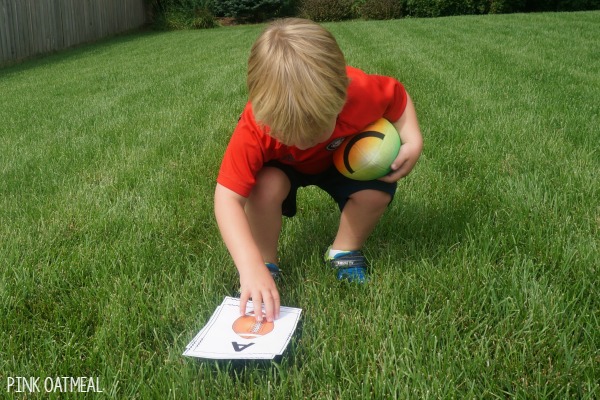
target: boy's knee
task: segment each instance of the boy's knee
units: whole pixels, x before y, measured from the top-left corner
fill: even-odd
[[[290,182],[286,174],[278,168],[266,167],[259,172],[256,178],[256,183],[251,193],[250,198],[251,201],[257,201],[263,203],[282,203],[288,194],[291,186]]]
[[[377,209],[386,208],[392,200],[392,196],[388,193],[382,191],[376,190],[362,190],[351,195],[351,199],[355,201],[363,207]]]

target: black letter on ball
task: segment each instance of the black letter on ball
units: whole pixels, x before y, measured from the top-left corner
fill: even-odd
[[[343,160],[346,168],[351,174],[355,172],[351,167],[348,159],[350,150],[355,143],[364,138],[371,137],[375,137],[383,140],[385,136],[383,133],[375,131],[366,131],[356,135],[349,141],[344,150]]]

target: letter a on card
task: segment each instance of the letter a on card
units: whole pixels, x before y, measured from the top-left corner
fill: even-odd
[[[241,345],[236,342],[232,342],[232,345],[235,351],[236,352],[240,352],[251,346],[255,344],[256,343],[251,343],[243,345]]]

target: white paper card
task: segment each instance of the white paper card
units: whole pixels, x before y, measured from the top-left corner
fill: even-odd
[[[255,323],[252,316],[249,321],[237,321],[241,318],[239,314],[240,298],[226,297],[216,309],[208,322],[188,344],[183,355],[194,357],[214,359],[272,359],[277,355],[281,355],[287,346],[297,326],[302,310],[298,308],[286,307],[280,307],[280,317],[270,325],[266,321],[262,324]],[[254,310],[251,301],[247,305],[247,314],[252,314]],[[236,328],[240,333],[234,332],[234,323],[236,323]],[[246,330],[242,330],[239,326],[244,326]]]

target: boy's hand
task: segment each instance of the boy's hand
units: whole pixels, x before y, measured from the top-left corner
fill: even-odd
[[[400,119],[393,123],[400,136],[402,144],[398,155],[391,166],[392,171],[388,174],[379,180],[390,183],[395,182],[409,174],[415,165],[420,156],[423,145],[423,141],[418,122],[415,109],[412,100],[407,93],[407,104],[404,112]]]
[[[415,165],[421,154],[422,144],[418,143],[404,143],[401,147],[398,155],[391,167],[392,171],[388,174],[378,180],[390,183],[395,182],[409,174]]]
[[[278,291],[274,281],[268,269],[263,264],[253,268],[247,268],[240,276],[241,291],[240,298],[240,314],[245,316],[247,303],[251,298],[252,300],[255,312],[256,321],[262,321],[263,317],[262,312],[262,305],[264,302],[265,308],[266,318],[268,322],[272,322],[279,317],[280,309],[280,299]]]

